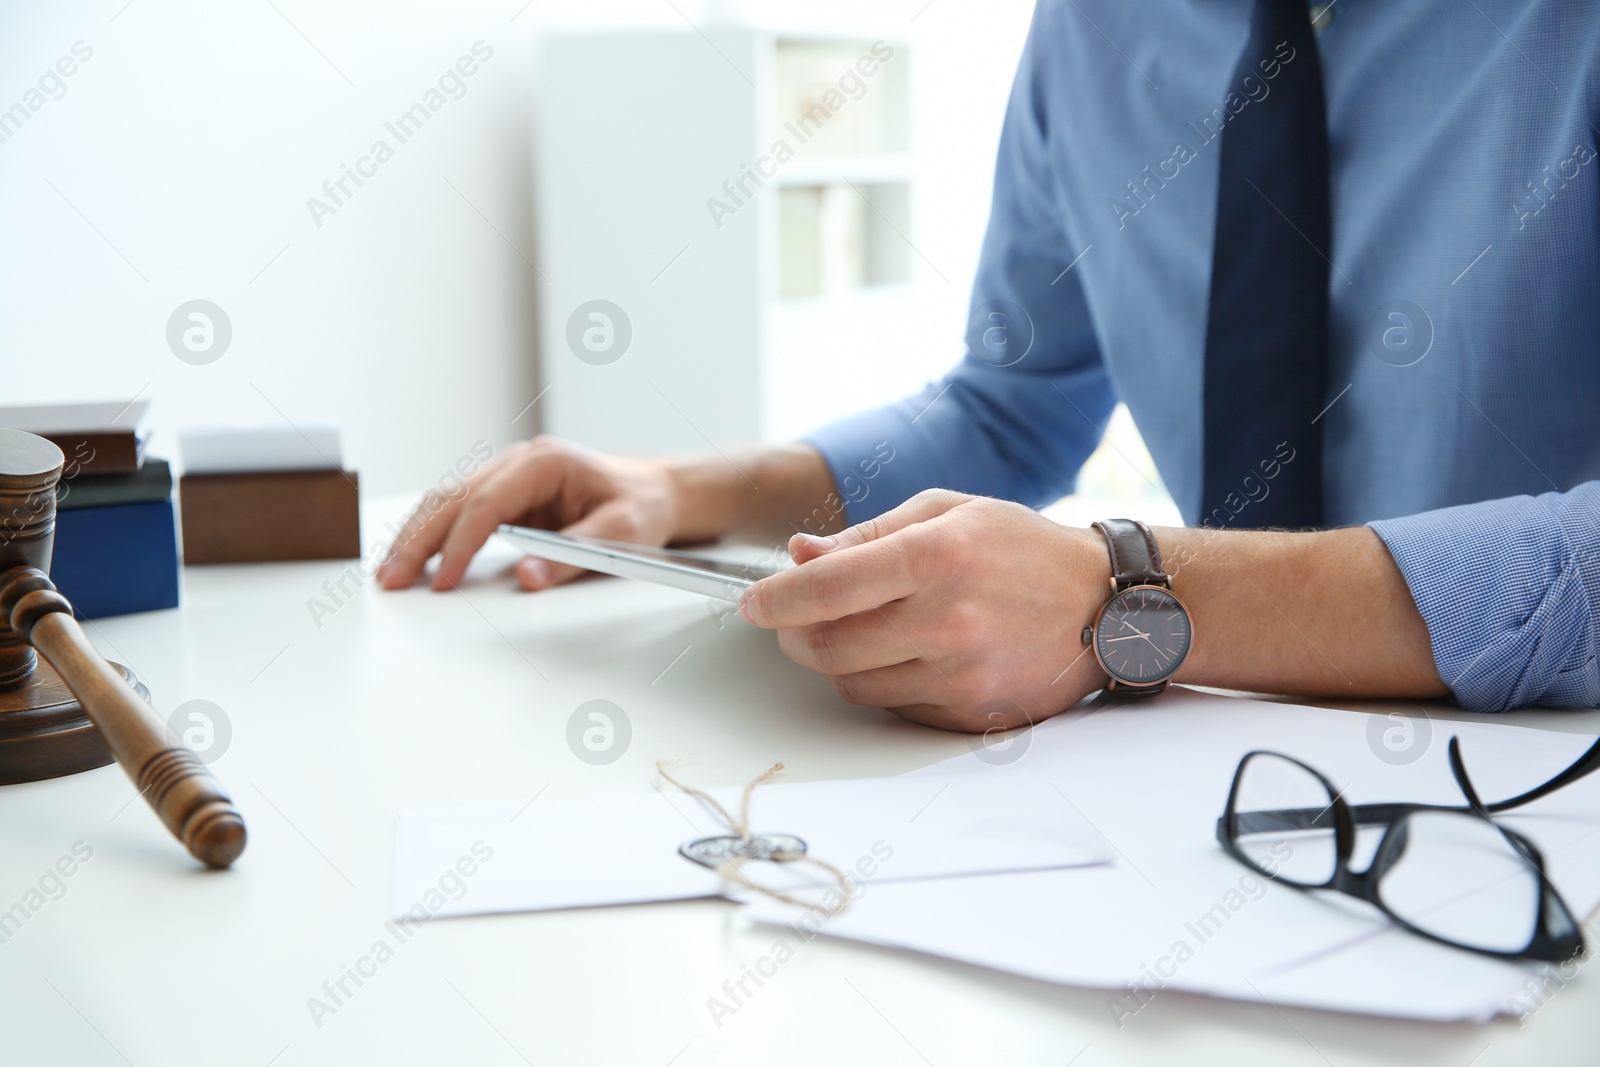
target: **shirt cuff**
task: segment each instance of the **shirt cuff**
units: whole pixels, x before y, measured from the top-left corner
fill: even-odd
[[[1369,523],[1396,561],[1429,631],[1436,667],[1458,702],[1469,711],[1497,711],[1523,705],[1590,706],[1600,702],[1600,678],[1595,655],[1600,627],[1600,567],[1596,561],[1596,511],[1600,509],[1600,483],[1591,483],[1569,493],[1495,500]]]
[[[888,511],[920,492],[937,484],[947,464],[934,445],[921,434],[915,422],[945,386],[930,386],[921,394],[882,408],[855,415],[814,430],[801,439],[820,453],[832,475],[839,499],[828,501],[821,514],[813,512],[812,519],[832,518],[842,514],[845,525],[853,525]]]

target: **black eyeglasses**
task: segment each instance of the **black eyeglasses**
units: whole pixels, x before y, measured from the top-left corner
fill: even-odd
[[[1226,808],[1217,825],[1217,839],[1232,857],[1267,877],[1301,889],[1331,889],[1370,903],[1406,930],[1448,945],[1496,957],[1562,962],[1583,954],[1585,944],[1578,924],[1546,875],[1543,857],[1530,839],[1494,822],[1492,815],[1532,802],[1600,769],[1600,739],[1578,760],[1544,784],[1509,799],[1485,806],[1466,772],[1457,737],[1448,746],[1451,769],[1467,804],[1460,807],[1403,803],[1349,806],[1325,776],[1298,760],[1272,751],[1248,752],[1235,773]],[[1386,827],[1366,871],[1356,872],[1349,867],[1358,827]]]

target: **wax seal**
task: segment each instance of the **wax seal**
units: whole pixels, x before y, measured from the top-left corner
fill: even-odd
[[[804,840],[794,835],[777,833],[753,835],[747,839],[734,835],[709,836],[680,844],[679,852],[683,857],[713,870],[744,860],[756,860],[781,862],[805,855],[807,846]]]

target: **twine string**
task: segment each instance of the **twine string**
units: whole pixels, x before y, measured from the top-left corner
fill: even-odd
[[[785,768],[780,761],[750,781],[743,787],[737,820],[709,793],[679,781],[669,772],[667,760],[657,760],[657,771],[669,784],[699,801],[720,818],[730,831],[738,836],[742,848],[715,868],[723,878],[786,904],[822,910],[831,917],[840,914],[849,906],[853,885],[848,875],[833,865],[804,852],[779,849],[770,852],[770,858],[777,862],[806,862],[826,872],[837,882],[840,900],[837,905],[816,904],[754,882],[741,869],[749,858],[743,846],[747,846],[754,836],[750,828],[749,810],[752,796],[757,787],[768,782]]]

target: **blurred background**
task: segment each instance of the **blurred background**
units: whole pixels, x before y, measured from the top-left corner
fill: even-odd
[[[435,483],[469,450],[551,431],[603,449],[666,454],[793,437],[809,427],[911,392],[961,358],[969,289],[985,224],[1000,121],[1033,7],[1029,0],[818,0],[805,5],[707,0],[470,0],[466,2],[112,0],[0,6],[0,405],[141,398],[153,401],[151,454],[175,457],[179,426],[336,422],[365,494],[413,492]],[[1122,410],[1079,484],[1086,515],[1110,499],[1147,518],[1177,521],[1137,433]],[[192,300],[211,301],[227,322],[206,362],[181,359],[168,336],[174,312]]]

